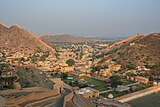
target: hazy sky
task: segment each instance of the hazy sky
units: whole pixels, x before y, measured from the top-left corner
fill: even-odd
[[[160,0],[0,0],[0,22],[1,22],[9,26],[16,23],[20,25],[26,29],[36,34],[62,34],[66,33],[83,36],[109,37],[122,37],[131,36],[137,33],[145,33],[160,32]]]

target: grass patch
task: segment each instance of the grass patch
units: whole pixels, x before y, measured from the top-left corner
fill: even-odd
[[[135,86],[137,86],[139,90],[141,90],[147,88],[147,86],[142,84],[138,84]]]
[[[84,78],[87,82],[88,85],[95,85],[91,88],[97,89],[95,90],[103,91],[107,90],[107,87],[104,81],[99,80],[92,78],[88,77],[84,77]]]
[[[122,85],[126,86],[127,85],[134,83],[130,81],[125,81],[121,83],[123,84]]]
[[[105,82],[100,80],[88,77],[84,76],[86,77],[82,77],[86,80],[84,81],[88,81],[84,83],[80,83],[74,86],[77,86],[81,88],[86,86],[89,85],[87,86],[95,85],[91,88],[93,88],[99,91],[103,91],[107,90],[107,86],[106,86]],[[63,81],[68,84],[72,86],[70,83],[76,80],[76,78],[77,78],[79,77],[69,74],[68,73],[68,77],[73,77],[73,80],[69,80],[66,78],[62,78]]]
[[[100,95],[107,98],[110,93],[114,96],[114,98],[127,94],[129,93],[126,91],[119,92],[113,91],[111,92],[100,94]]]

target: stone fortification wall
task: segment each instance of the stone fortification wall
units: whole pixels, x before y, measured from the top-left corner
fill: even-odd
[[[114,100],[124,103],[138,98],[148,95],[155,93],[160,91],[160,84],[159,84],[156,86],[150,87],[146,89],[142,90],[129,94],[122,96],[119,97],[114,99]]]
[[[23,95],[19,97],[16,98],[16,97],[5,98],[6,105],[9,105],[7,106],[12,105],[17,105],[17,106],[29,103],[30,102],[36,101],[51,97],[59,95],[58,94],[58,90],[57,89],[53,90],[40,92],[34,92],[30,94],[26,95],[23,96]]]
[[[64,97],[63,107],[65,107],[67,102],[71,101],[73,97],[73,92],[70,92],[69,94]]]

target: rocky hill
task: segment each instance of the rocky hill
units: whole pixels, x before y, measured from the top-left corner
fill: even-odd
[[[0,48],[6,50],[22,52],[28,53],[32,53],[37,51],[38,50],[44,51],[44,52],[48,51],[52,53],[56,52],[55,51],[54,49],[41,40],[35,35],[29,32],[18,25],[14,25],[10,27],[5,26],[5,25],[0,23]]]
[[[65,35],[47,35],[41,36],[41,39],[46,42],[49,43],[83,43],[90,42],[94,42],[99,41],[93,38],[89,38],[85,37],[75,36],[67,34],[63,34]]]
[[[51,89],[53,89],[54,83],[48,79],[47,78],[42,72],[41,70],[34,68],[20,67],[22,68],[18,68],[17,71],[16,71],[19,77],[19,80],[18,80],[21,84],[23,88],[32,87],[36,87],[34,86],[41,87]]]
[[[147,66],[151,68],[158,67],[160,67],[160,33],[155,33],[151,34],[147,34],[149,35],[143,34],[139,34],[127,39],[123,40],[112,45],[110,47],[107,52],[105,49],[105,53],[102,54],[104,54],[113,60],[114,60],[121,64],[125,66],[130,66],[134,67],[143,65]]]

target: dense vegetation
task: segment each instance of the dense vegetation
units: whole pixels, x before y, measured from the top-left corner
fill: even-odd
[[[68,59],[66,62],[67,65],[68,63],[68,66],[71,66],[75,64],[75,61],[72,59]]]

